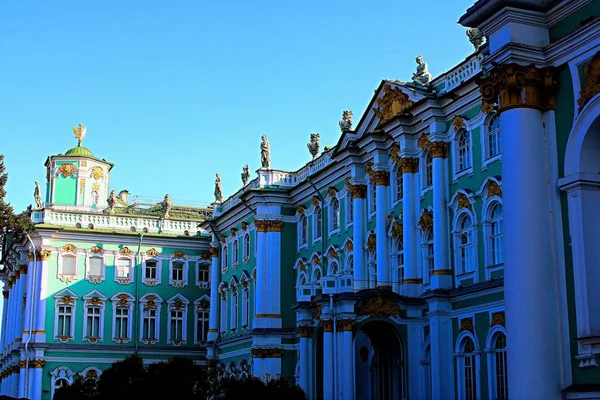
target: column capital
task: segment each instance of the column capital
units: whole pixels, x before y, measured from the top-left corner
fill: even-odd
[[[366,194],[367,190],[366,185],[354,185],[350,183],[350,179],[348,176],[345,181],[345,183],[352,196],[352,199],[359,198],[366,198]]]
[[[34,254],[33,252],[29,252],[27,253],[28,259],[31,262],[35,261],[34,260]]]
[[[256,220],[255,218],[254,223],[258,232],[281,232],[284,222],[280,220]]]
[[[402,171],[402,173],[414,173],[418,172],[419,168],[419,162],[418,158],[400,158],[399,160],[399,164]]]
[[[47,261],[49,258],[52,252],[51,250],[47,249],[43,249],[38,252],[38,259],[42,261]]]
[[[323,328],[324,332],[333,332],[333,321],[331,320],[321,320],[321,325]]]
[[[283,349],[273,348],[252,348],[251,353],[254,358],[282,358],[283,356]]]
[[[216,247],[210,247],[209,250],[209,256],[212,258],[218,257],[219,253],[219,249]]]
[[[299,333],[301,338],[311,338],[313,329],[312,326],[306,325],[299,325],[297,329]]]
[[[544,68],[539,68],[533,65],[527,66],[511,63],[494,67],[488,76],[481,79],[477,82],[484,102],[490,104],[499,103],[499,113],[514,108],[534,108],[543,111],[555,109],[555,96],[557,85],[557,80],[554,68],[550,67]]]
[[[355,320],[351,319],[338,319],[336,322],[336,328],[338,332],[343,332],[348,331],[352,332],[354,330],[355,324]]]
[[[379,170],[374,170],[371,168],[367,168],[367,172],[368,174],[374,182],[376,186],[389,186],[390,182],[390,175],[389,171]]]
[[[449,145],[445,142],[431,142],[430,149],[432,156],[432,158],[447,158],[448,146]]]

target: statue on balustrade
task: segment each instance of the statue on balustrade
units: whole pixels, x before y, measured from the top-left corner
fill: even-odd
[[[41,197],[41,193],[40,186],[38,181],[35,181],[34,199],[36,204],[36,209],[42,209],[43,207]]]
[[[265,169],[269,169],[270,167],[270,145],[267,139],[267,135],[262,135],[262,142],[260,147],[261,149],[261,168]]]
[[[351,131],[353,122],[352,120],[353,116],[353,112],[348,110],[344,110],[342,116],[342,120],[339,121],[339,125],[342,133],[344,132]]]
[[[249,171],[249,167],[247,163],[243,168],[241,175],[242,183],[243,181],[243,186],[246,186],[248,183],[250,175]]]
[[[172,202],[169,194],[166,194],[162,203],[162,207],[164,212],[164,216],[163,216],[165,219],[170,217],[170,215],[169,214],[172,208]]]
[[[429,85],[432,79],[432,75],[428,71],[428,65],[423,59],[421,55],[416,57],[417,67],[417,71],[413,75],[412,79],[414,84],[425,86]]]
[[[214,193],[215,199],[215,203],[219,204],[223,202],[223,200],[221,182],[220,174],[216,173],[215,186]]]
[[[312,133],[314,134],[310,134],[310,141],[307,145],[309,152],[312,156],[313,161],[318,156],[320,144],[320,134],[318,133]]]

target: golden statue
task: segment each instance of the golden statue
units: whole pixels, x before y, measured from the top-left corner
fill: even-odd
[[[78,140],[78,146],[81,146],[81,143],[84,138],[86,135],[86,129],[82,123],[79,123],[78,127],[73,127],[73,132],[75,136]]]

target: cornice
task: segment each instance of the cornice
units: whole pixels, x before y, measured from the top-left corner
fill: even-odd
[[[558,4],[551,9],[546,13],[549,27],[553,27],[555,25],[567,16],[573,13],[579,9],[587,5],[593,1],[591,0],[564,0]]]

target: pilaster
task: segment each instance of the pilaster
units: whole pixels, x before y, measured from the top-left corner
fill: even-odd
[[[389,212],[389,193],[390,175],[389,171],[383,170],[376,170],[374,166],[373,168],[367,168],[367,172],[375,184],[376,196],[376,265],[377,287],[381,289],[392,290],[391,277],[391,273],[389,251],[389,241],[387,231],[387,223]]]
[[[437,399],[454,400],[455,396],[454,377],[454,346],[453,339],[452,322],[450,314],[452,307],[450,301],[443,299],[438,299],[434,298],[429,300],[430,343],[431,355],[431,372],[432,398]]]
[[[329,319],[324,319],[320,322],[323,329],[323,400],[333,400],[335,391],[334,386],[335,382],[334,369],[334,351],[333,328],[333,320]]]
[[[419,168],[418,158],[405,157],[399,160],[403,176],[403,197],[402,201],[403,211],[403,237],[404,259],[404,276],[403,285],[404,289],[403,294],[410,296],[418,296],[421,288],[422,280],[419,276],[418,269],[418,262],[417,219],[417,203],[419,194],[417,192],[416,176]]]
[[[299,325],[298,329],[300,336],[300,372],[299,385],[304,389],[307,394],[311,393],[310,380],[310,376],[312,371],[311,367],[313,366],[310,354],[312,350],[312,339],[313,331],[312,326],[306,325]]]
[[[354,361],[353,357],[354,353],[353,346],[353,333],[355,325],[355,321],[352,319],[337,319],[336,324],[336,328],[340,352],[339,363],[339,378],[340,376],[339,392],[337,398],[344,400],[354,400]]]
[[[207,337],[208,342],[213,342],[217,340],[219,335],[219,308],[220,302],[218,290],[218,284],[220,281],[220,265],[219,251],[218,247],[210,247],[209,252],[211,258],[210,275],[211,282],[210,291],[210,300],[209,323],[209,331]],[[207,349],[209,353],[213,352],[212,346],[208,346]],[[215,357],[215,354],[209,354],[210,357]]]
[[[346,184],[352,197],[353,205],[353,250],[354,274],[353,272],[354,288],[358,290],[366,289],[368,281],[367,276],[367,269],[364,251],[365,246],[366,218],[365,205],[366,207],[366,185],[355,184],[351,184],[348,178]]]

